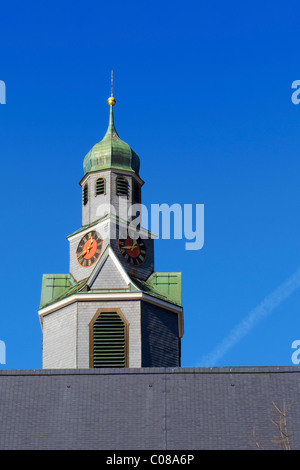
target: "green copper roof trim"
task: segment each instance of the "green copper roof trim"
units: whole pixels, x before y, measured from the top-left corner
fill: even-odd
[[[96,225],[101,222],[106,221],[104,220],[109,219],[113,220],[122,225],[124,225],[124,227],[128,226],[129,227],[131,223],[131,221],[126,220],[119,217],[113,214],[105,214],[104,216],[94,221],[89,224],[83,226],[66,237],[67,239]],[[148,238],[154,239],[158,237],[157,236],[147,229],[142,227],[140,230],[141,233],[148,234]]]
[[[70,274],[44,274],[42,280],[42,287],[40,304],[40,308],[42,308],[65,296],[66,292],[69,296],[79,286],[74,280]]]
[[[153,272],[150,276],[145,282],[130,275],[130,277],[136,286],[143,292],[152,296],[176,305],[178,306],[182,306],[181,289],[181,272]]]
[[[84,174],[94,171],[106,169],[114,169],[130,171],[139,175],[140,160],[137,154],[131,149],[129,145],[121,140],[115,128],[113,112],[113,107],[110,105],[110,113],[108,129],[103,139],[92,147],[85,157],[83,162]]]
[[[155,272],[147,279],[146,283],[156,292],[167,299],[171,302],[182,307],[181,279],[181,272]]]
[[[127,288],[121,289],[107,289],[103,290],[91,289],[87,286],[88,278],[76,283],[70,274],[43,274],[41,298],[39,309],[47,307],[76,293],[107,294],[111,293],[115,294],[120,293],[136,293],[141,292],[151,296],[182,307],[181,298],[181,272],[155,272],[145,281],[130,276],[132,282]]]
[[[89,224],[83,226],[66,237],[67,239],[79,233],[92,227],[97,224],[101,221],[105,221],[104,220],[109,218],[110,216],[109,214],[105,214],[104,216],[96,220]]]

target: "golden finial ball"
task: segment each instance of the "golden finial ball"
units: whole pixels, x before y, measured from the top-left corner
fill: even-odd
[[[115,98],[112,96],[110,97],[109,97],[107,101],[109,102],[107,103],[111,106],[114,106],[116,102]]]

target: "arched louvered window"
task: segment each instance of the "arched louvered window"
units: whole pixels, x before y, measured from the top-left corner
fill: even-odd
[[[105,179],[103,178],[98,178],[95,183],[95,196],[100,195],[106,194],[105,193]]]
[[[85,184],[84,188],[83,189],[83,204],[86,205],[88,201],[88,184]]]
[[[90,368],[121,367],[119,368],[127,367],[127,326],[126,321],[124,321],[118,311],[103,311],[97,313],[95,318],[90,325]]]
[[[117,177],[116,182],[116,194],[119,196],[128,196],[128,182],[126,178],[122,177]]]

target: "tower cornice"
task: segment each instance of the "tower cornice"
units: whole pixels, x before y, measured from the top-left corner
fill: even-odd
[[[99,293],[91,292],[89,293],[77,293],[68,297],[49,306],[41,309],[38,312],[41,324],[43,327],[43,318],[48,315],[60,309],[76,302],[106,301],[121,301],[140,300],[163,308],[178,315],[178,321],[179,337],[183,337],[183,309],[182,307],[141,292],[134,293],[130,292],[126,293]]]

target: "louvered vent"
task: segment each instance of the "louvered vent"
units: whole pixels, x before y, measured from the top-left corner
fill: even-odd
[[[134,203],[140,204],[141,202],[141,188],[138,182],[136,181],[134,181],[134,187],[133,185],[134,191]]]
[[[93,326],[93,368],[112,367],[125,367],[125,326],[119,315],[115,312],[102,312],[98,317]]]
[[[83,192],[83,204],[86,205],[88,201],[88,186],[87,183],[84,187]]]
[[[116,181],[116,194],[119,196],[128,196],[128,182],[125,178],[121,177],[118,177]]]
[[[105,183],[104,178],[100,178],[96,180],[96,195],[106,194],[105,193]]]

